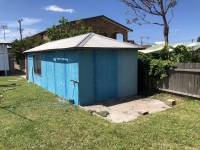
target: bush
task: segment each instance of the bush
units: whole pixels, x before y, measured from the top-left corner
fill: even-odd
[[[139,53],[138,60],[139,58],[139,64],[142,65],[142,69],[145,70],[149,70],[150,66],[150,63],[153,58],[152,54],[149,54]]]
[[[16,58],[17,63],[19,63],[20,60],[24,60],[25,55],[24,55],[23,51],[24,53],[24,51],[29,49],[40,45],[44,43],[46,41],[36,38],[26,38],[21,41],[20,40],[16,40],[12,43],[11,48],[12,46],[12,54],[13,52]]]
[[[58,26],[54,25],[50,28],[47,31],[47,35],[50,41],[57,40],[58,40],[71,37],[83,34],[94,31],[92,29],[92,28],[85,25],[83,25],[83,23],[81,21],[74,23],[69,22],[65,17],[63,17],[59,20],[59,24]]]
[[[200,51],[192,51],[191,54],[191,62],[198,63],[200,62]]]
[[[169,69],[175,67],[175,63],[192,62],[200,62],[200,52],[194,51],[192,51],[187,47],[183,45],[179,45],[181,46],[177,46],[172,52],[169,52],[168,48],[162,48],[164,49],[156,53],[148,54],[139,53],[139,60],[140,70],[141,68],[144,70],[149,72],[149,75],[155,79],[162,79],[166,77],[167,77],[167,73]]]
[[[168,76],[168,70],[175,67],[175,63],[188,62],[200,62],[200,52],[196,51],[193,51],[186,47],[182,45],[181,46],[177,46],[172,52],[169,52],[169,48],[165,48],[162,50],[158,52],[149,54],[139,53],[139,67],[138,72],[139,70],[139,76],[140,84],[138,85],[139,93],[147,96],[152,94],[157,90],[157,86],[159,82]]]
[[[154,59],[150,61],[150,66],[149,75],[157,79],[162,79],[166,77],[167,77],[167,73],[169,69],[175,67],[175,65],[172,61],[168,60],[166,60]]]
[[[155,79],[158,80],[162,79],[167,76],[168,69],[169,69],[175,66],[175,65],[172,61],[168,60],[164,60],[167,58],[163,55],[168,53],[168,52],[164,50],[162,52],[155,54],[147,54],[139,53],[139,64],[141,68],[138,68],[147,71],[150,76]]]
[[[174,62],[180,63],[185,62],[191,62],[192,58],[190,57],[192,57],[191,52],[186,46],[182,45],[179,45],[181,46],[176,46],[178,47],[174,48],[173,52],[170,53],[170,60]]]
[[[170,52],[169,51],[170,47],[166,48],[168,47],[164,47],[159,53],[159,57],[156,59],[167,60],[168,60],[170,56]]]

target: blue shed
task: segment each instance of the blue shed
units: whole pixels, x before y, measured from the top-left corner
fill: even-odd
[[[133,96],[137,94],[137,84],[138,80],[137,73],[138,70],[137,65],[138,54],[137,50],[141,48],[136,45],[119,41],[93,33],[90,33],[82,35],[47,43],[26,51],[27,55],[27,66],[28,80],[59,96],[72,101],[77,105],[89,105],[111,99],[116,99]]]

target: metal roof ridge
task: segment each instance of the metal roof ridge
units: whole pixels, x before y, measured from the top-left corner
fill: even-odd
[[[87,42],[96,34],[94,33],[88,33],[88,35],[79,43],[78,43],[76,47],[84,47]]]
[[[93,33],[96,35],[105,39],[106,39],[117,42],[117,43],[130,45],[131,46],[137,46],[142,48],[142,47],[135,44],[130,43],[125,41],[120,41],[116,39],[115,39],[105,36],[98,34]]]

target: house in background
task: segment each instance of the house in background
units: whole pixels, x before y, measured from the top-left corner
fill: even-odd
[[[8,49],[7,49],[9,44],[11,43],[4,40],[0,40],[0,69],[1,75],[3,72],[6,76],[9,70],[10,70],[9,63],[9,58]]]
[[[188,43],[186,46],[190,48],[192,49],[190,50],[196,51],[200,51],[200,42],[191,42],[193,43]]]
[[[26,51],[27,59],[28,80],[59,96],[72,101],[77,105],[87,105],[105,101],[109,99],[117,99],[137,95],[137,69],[138,71],[137,65],[138,51],[141,47],[126,42],[122,42],[100,35],[92,33],[82,35],[73,37],[56,41],[50,42]]]
[[[117,39],[118,36],[120,36],[120,38],[127,42],[135,42],[133,41],[129,41],[128,37],[128,33],[133,31],[133,30],[111,19],[103,15],[99,16],[98,16],[82,19],[69,22],[72,23],[79,25],[83,25],[89,27],[93,30],[94,33],[106,36],[107,37],[114,38],[112,39]],[[32,36],[31,38],[38,38],[44,40],[48,40],[47,31],[44,31]],[[60,25],[56,26],[59,27],[59,26]]]
[[[183,45],[189,48],[193,51],[199,51],[200,49],[200,42],[188,42],[184,43],[173,43],[169,44],[170,49],[169,50],[170,52],[174,50],[172,49],[175,48],[178,46]],[[153,45],[150,47],[145,48],[147,49],[139,50],[139,52],[146,53],[156,53],[160,51],[164,48],[164,44],[156,44],[154,45]]]

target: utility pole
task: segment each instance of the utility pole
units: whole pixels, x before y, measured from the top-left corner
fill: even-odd
[[[195,41],[195,39],[192,39],[192,43],[196,42]]]
[[[140,39],[141,41],[141,45],[143,45],[143,40],[145,39],[149,39],[149,37],[147,36],[141,36]]]
[[[4,40],[6,40],[6,37],[5,32],[7,28],[8,30],[8,26],[6,25],[1,25],[0,28],[1,29],[3,30],[4,36]]]
[[[18,21],[19,25],[20,39],[22,42],[22,27],[21,23],[23,22],[23,19],[19,19]]]

